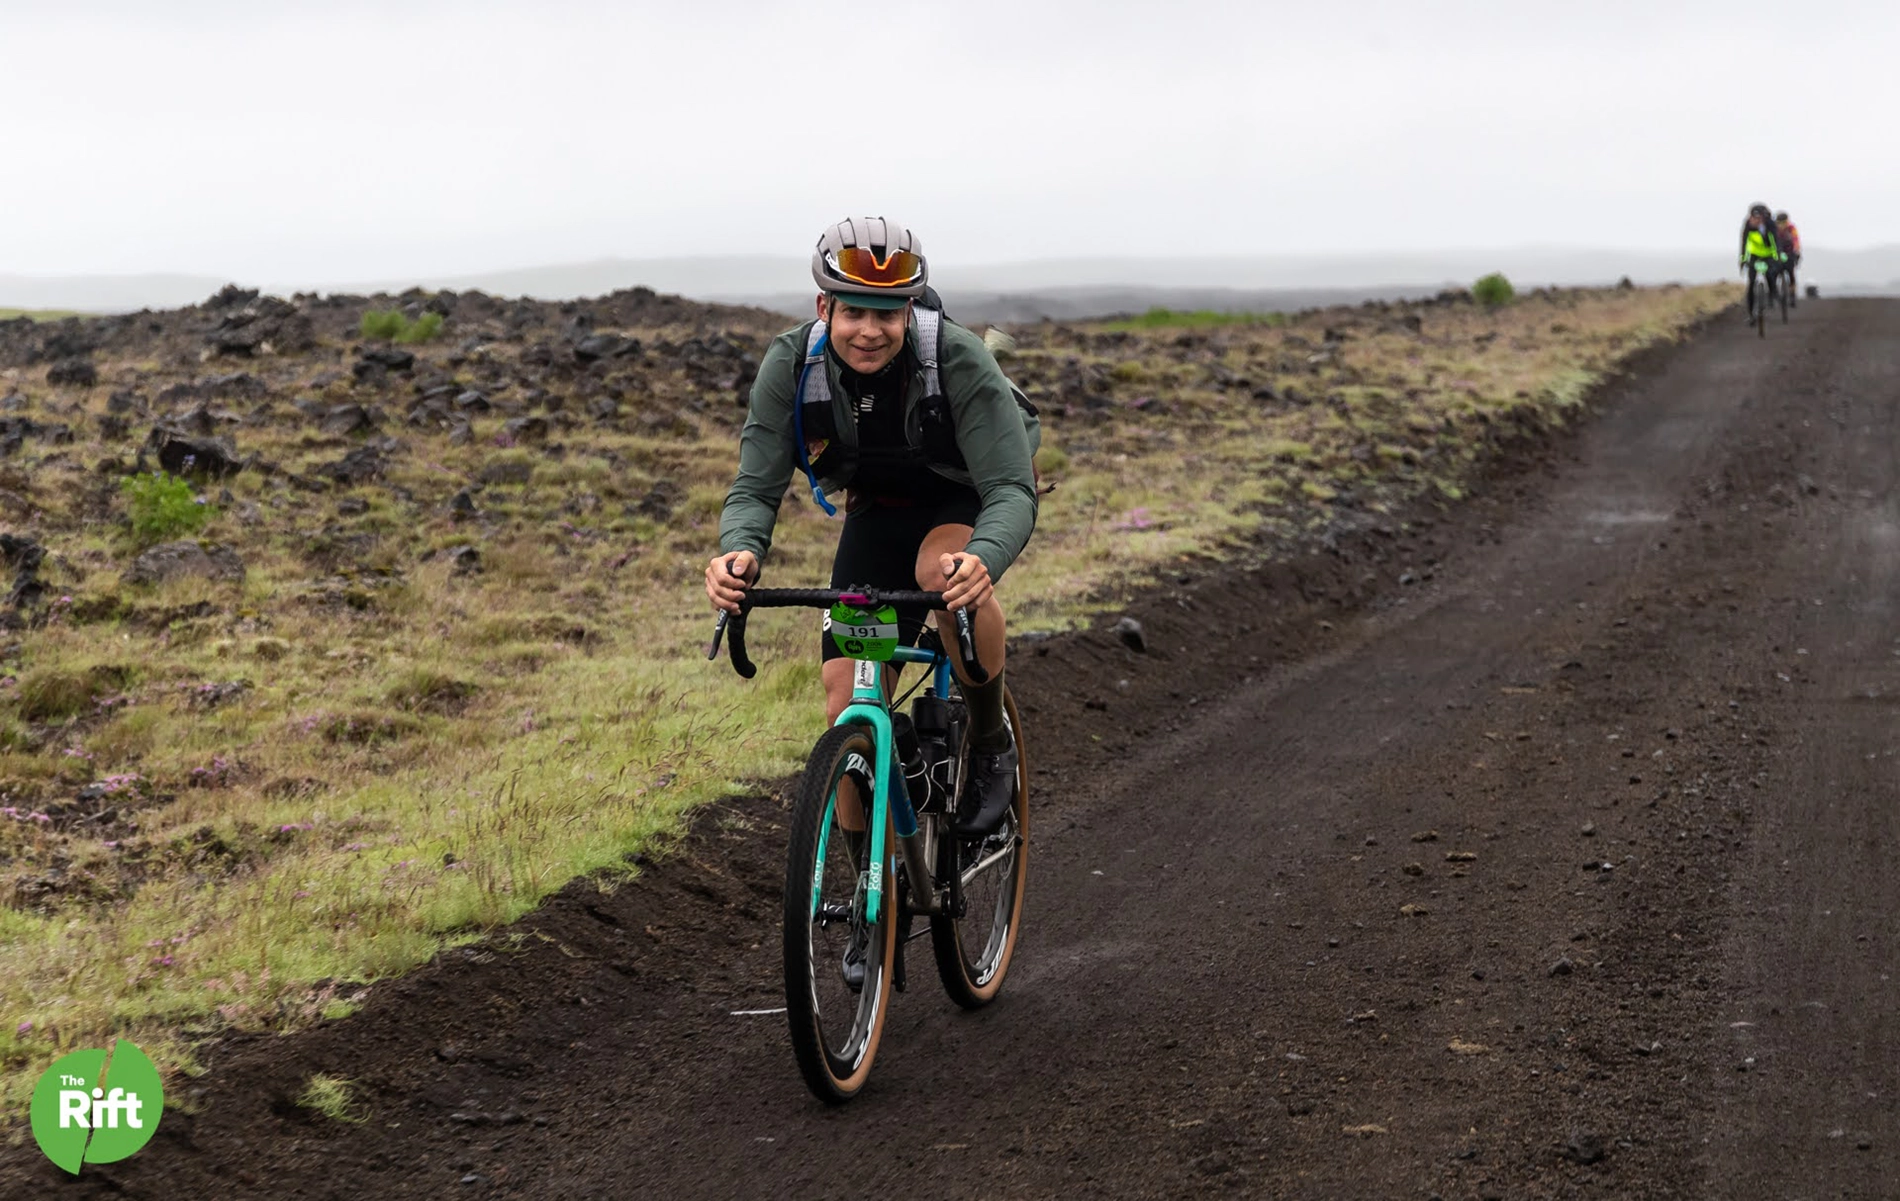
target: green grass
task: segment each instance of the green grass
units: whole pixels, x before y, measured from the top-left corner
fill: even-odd
[[[440,333],[443,323],[441,313],[425,312],[412,321],[399,310],[369,310],[364,313],[359,324],[359,332],[366,339],[410,343],[418,343],[432,340]]]
[[[1213,310],[1174,310],[1157,306],[1137,316],[1104,323],[1104,328],[1121,331],[1256,325],[1277,328],[1287,325],[1291,319],[1287,314],[1275,311],[1261,313],[1253,312],[1232,312]]]
[[[1501,273],[1491,273],[1476,280],[1471,289],[1474,300],[1480,305],[1486,308],[1497,308],[1510,303],[1515,299],[1515,289],[1506,276]]]
[[[23,317],[34,321],[45,322],[61,320],[71,317],[81,317],[91,315],[76,311],[48,309],[31,309],[0,307],[0,320],[12,320]]]
[[[133,538],[138,545],[147,546],[171,540],[203,528],[214,512],[209,506],[199,503],[189,481],[161,472],[130,476],[123,481],[121,488],[127,503],[127,518]]]
[[[322,1116],[341,1123],[358,1124],[367,1121],[368,1114],[362,1111],[357,1098],[357,1085],[349,1079],[322,1073],[311,1075],[297,1100],[297,1104]]]

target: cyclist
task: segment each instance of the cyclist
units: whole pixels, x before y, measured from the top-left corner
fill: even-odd
[[[1755,260],[1764,259],[1770,261],[1769,288],[1772,292],[1783,257],[1779,238],[1769,209],[1765,204],[1757,203],[1752,206],[1741,232],[1740,266],[1746,286]],[[1748,292],[1748,320],[1753,323],[1755,290],[1750,286]],[[1761,302],[1766,303],[1769,297],[1764,295]]]
[[[723,504],[719,552],[706,567],[705,588],[715,607],[735,612],[746,589],[757,582],[781,502],[796,468],[807,468],[814,491],[846,489],[846,514],[831,573],[831,587],[942,590],[948,608],[972,611],[979,660],[993,674],[983,686],[961,681],[970,717],[970,776],[952,829],[961,838],[976,838],[996,831],[1014,799],[1018,757],[1004,711],[1005,618],[994,587],[1030,538],[1038,512],[1031,446],[1011,386],[980,338],[946,319],[942,325],[940,376],[952,429],[940,431],[923,413],[926,382],[912,309],[927,294],[927,265],[916,235],[885,218],[848,218],[823,232],[812,257],[817,319],[826,324],[827,344],[813,370],[826,372],[832,405],[800,404],[811,322],[781,333],[768,347],[752,387],[736,477]],[[834,720],[852,700],[853,664],[821,633],[827,721]],[[914,644],[923,631],[923,611],[900,611],[900,637]],[[839,821],[847,830],[863,827],[863,814],[841,789]]]
[[[1786,211],[1776,212],[1774,218],[1779,242],[1785,258],[1784,271],[1790,306],[1795,308],[1798,298],[1798,289],[1795,276],[1802,257],[1799,232]]]

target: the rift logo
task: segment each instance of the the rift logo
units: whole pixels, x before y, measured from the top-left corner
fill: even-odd
[[[160,1075],[150,1059],[132,1043],[116,1039],[110,1048],[73,1052],[55,1061],[38,1080],[31,1106],[31,1128],[42,1151],[59,1167],[76,1175],[84,1163],[102,1164],[122,1160],[142,1149],[155,1133],[164,1104]]]

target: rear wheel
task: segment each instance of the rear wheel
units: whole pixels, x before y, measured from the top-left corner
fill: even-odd
[[[985,839],[965,842],[945,834],[939,845],[937,873],[939,883],[947,886],[953,873],[961,878],[960,888],[951,895],[952,910],[931,917],[932,942],[940,978],[950,999],[967,1009],[986,1005],[1000,992],[1019,937],[1028,858],[1029,768],[1021,720],[1012,698],[1006,694],[1005,704],[1018,754],[1016,798],[1000,829]]]
[[[878,874],[885,885],[879,916],[873,924],[864,921],[871,867],[866,833],[847,831],[839,821],[837,795],[840,783],[850,777],[869,808],[877,746],[868,727],[848,725],[831,728],[817,743],[797,787],[793,809],[784,900],[784,964],[788,1022],[797,1063],[810,1090],[822,1100],[837,1104],[853,1098],[867,1079],[879,1042],[890,997],[895,934],[893,876],[889,869],[890,837],[886,830],[886,861]],[[855,988],[847,976],[847,956],[863,962],[863,980]]]

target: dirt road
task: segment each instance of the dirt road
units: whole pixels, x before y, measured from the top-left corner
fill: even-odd
[[[232,1039],[205,1052],[212,1069],[139,1157],[71,1181],[18,1147],[0,1169],[0,1192],[145,1197],[1048,1197],[1889,1197],[1900,1194],[1896,751],[1900,745],[1900,303],[1843,301],[1808,306],[1763,341],[1726,318],[1615,391],[1591,426],[1442,523],[1343,530],[1333,553],[1300,563],[1208,573],[1146,603],[1151,652],[1138,656],[1099,634],[1022,648],[1013,672],[1040,741],[1036,835],[1025,943],[1002,1001],[974,1016],[953,1009],[919,956],[864,1097],[837,1111],[808,1098],[789,1059],[778,1006],[779,803],[764,796],[727,806],[636,884],[607,897],[576,887],[514,933],[379,990],[357,1018],[289,1039]],[[352,1076],[368,1088],[367,1121],[347,1126],[311,1117],[288,1100],[315,1070]]]

